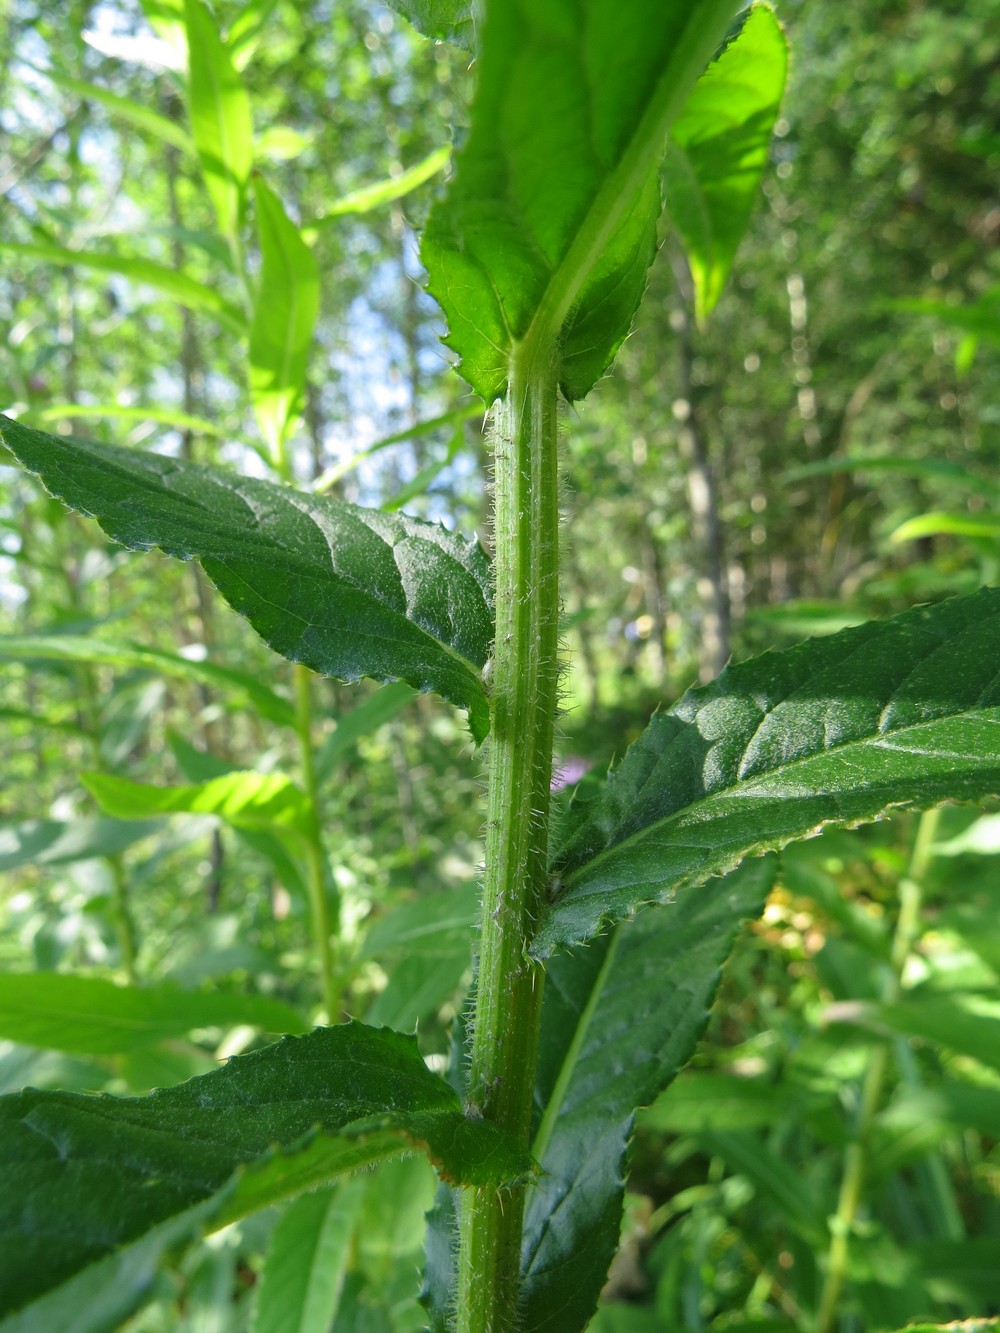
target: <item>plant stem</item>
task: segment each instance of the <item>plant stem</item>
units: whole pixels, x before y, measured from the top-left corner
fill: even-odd
[[[469,1113],[491,1120],[525,1146],[529,1146],[544,971],[527,957],[527,943],[545,891],[553,734],[558,682],[558,528],[556,383],[549,346],[532,339],[516,347],[495,443],[495,560],[497,621],[494,663],[484,890],[468,1102]],[[461,1209],[458,1291],[459,1333],[501,1333],[516,1327],[524,1186],[466,1190]]]
[[[311,676],[309,668],[297,663],[294,668],[296,723],[302,778],[311,811],[311,835],[306,844],[306,882],[309,894],[313,934],[319,958],[323,999],[329,1023],[339,1022],[341,1009],[341,998],[330,931],[338,925],[339,905],[328,893],[325,859],[319,815],[319,802],[312,731]]]
[[[873,1049],[863,1080],[853,1138],[845,1150],[844,1169],[836,1213],[831,1220],[831,1238],[827,1258],[826,1271],[816,1322],[816,1333],[832,1333],[847,1269],[850,1234],[854,1226],[865,1181],[870,1134],[882,1095],[890,1047],[883,1043]],[[890,953],[890,966],[883,988],[883,1001],[890,1004],[899,998],[905,965],[919,932],[922,900],[922,882],[929,865],[940,811],[934,808],[920,816],[907,873],[899,883],[900,907]]]

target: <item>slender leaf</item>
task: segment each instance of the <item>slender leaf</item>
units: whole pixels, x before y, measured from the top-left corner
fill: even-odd
[[[306,1194],[289,1205],[275,1229],[257,1288],[252,1333],[328,1333],[337,1308],[350,1252],[350,1242],[367,1183],[362,1177],[329,1189]]]
[[[451,161],[451,146],[447,145],[431,152],[423,159],[395,176],[357,189],[337,200],[326,212],[303,229],[304,239],[311,240],[341,217],[350,214],[363,214],[404,197],[445,169]]]
[[[778,21],[766,5],[752,8],[739,34],[699,80],[671,131],[662,176],[667,210],[685,248],[694,283],[696,318],[703,323],[721,296],[755,200],[784,89],[788,58],[787,44]]]
[[[295,833],[306,839],[310,837],[314,821],[314,812],[303,791],[285,775],[236,771],[198,784],[168,787],[152,786],[97,772],[82,774],[82,781],[104,812],[120,819],[142,819],[174,813],[212,814],[237,828],[274,830]]]
[[[180,430],[227,439],[234,439],[234,433],[207,419],[189,414],[177,409],[154,406],[122,406],[114,403],[85,405],[68,403],[54,404],[32,414],[32,418],[42,423],[88,417],[114,419],[144,423],[154,422]]]
[[[345,1172],[390,1156],[426,1151],[445,1177],[457,1183],[492,1184],[524,1175],[530,1164],[491,1124],[465,1119],[456,1093],[426,1068],[413,1038],[353,1023],[290,1039],[233,1060],[219,1070],[140,1099],[29,1090],[0,1099],[0,1166],[5,1184],[0,1196],[0,1315],[17,1312],[30,1322],[33,1303],[74,1278],[86,1285],[89,1267],[113,1255],[119,1263],[157,1227],[210,1200],[200,1222],[217,1227],[270,1203],[329,1182]]]
[[[187,1035],[192,1029],[247,1024],[275,1033],[302,1033],[307,1026],[297,1011],[287,1004],[267,997],[210,992],[187,992],[169,984],[145,988],[119,986],[100,978],[46,972],[0,974],[0,1037],[43,1048],[88,1055],[115,1055],[137,1051],[168,1038]]]
[[[384,449],[403,442],[433,433],[449,425],[460,426],[462,422],[477,417],[482,418],[482,407],[478,405],[455,409],[440,416],[416,423],[379,440],[367,448],[328,468],[314,483],[313,489],[318,492],[326,491],[361,463]]]
[[[240,337],[246,333],[246,323],[240,310],[225,300],[214,286],[203,283],[180,271],[143,258],[102,251],[80,251],[52,244],[0,241],[0,253],[19,256],[62,267],[71,267],[112,274],[157,291],[189,309],[204,312],[213,316],[225,327]]]
[[[398,715],[415,697],[415,691],[402,681],[384,686],[359,705],[337,718],[335,728],[325,740],[316,757],[316,772],[321,781],[329,777],[338,762],[358,740],[372,733]]]
[[[953,996],[912,995],[895,1005],[862,1005],[834,1010],[834,1017],[850,1018],[880,1030],[885,1029],[932,1043],[955,1053],[970,1056],[994,1069],[1000,1070],[1000,1000],[973,994],[960,994]]]
[[[981,538],[994,542],[1000,538],[1000,514],[987,512],[973,513],[933,511],[907,520],[892,533],[891,539],[895,544],[929,536],[944,535]]]
[[[253,180],[258,234],[262,257],[260,281],[252,318],[249,353],[251,398],[259,426],[275,457],[281,458],[286,434],[300,410],[304,395],[308,358],[320,305],[320,279],[316,261],[276,196],[258,175]]]
[[[76,94],[87,101],[100,104],[115,117],[124,120],[134,127],[187,156],[194,156],[194,145],[185,130],[174,121],[140,102],[119,95],[101,86],[77,79],[57,70],[49,69],[42,72],[56,85]]]
[[[774,860],[754,862],[728,878],[625,926],[583,950],[557,955],[547,969],[536,1101],[536,1135],[533,1150],[543,1172],[528,1196],[522,1257],[524,1292],[520,1326],[531,1333],[583,1327],[592,1314],[619,1240],[626,1152],[637,1108],[653,1101],[688,1060],[704,1028],[723,965],[742,920],[759,915],[774,878]]]
[[[192,134],[199,156],[206,185],[217,213],[222,233],[228,238],[238,237],[253,160],[253,130],[249,97],[209,14],[201,0],[184,0],[184,14],[188,44],[189,73],[188,96]]]
[[[861,626],[726,669],[711,685],[690,691],[672,709],[656,714],[642,737],[631,747],[597,799],[581,805],[553,854],[552,902],[542,917],[531,949],[541,958],[563,943],[583,942],[608,922],[735,866],[743,857],[783,845],[830,824],[856,825],[903,803],[924,809],[946,799],[977,799],[1000,791],[1000,590],[988,590]]]
[[[82,818],[68,821],[42,819],[0,824],[0,873],[13,871],[27,865],[61,865],[94,858],[118,855],[136,842],[157,832],[161,827],[159,820],[140,823],[106,819]]]
[[[481,547],[434,525],[297,492],[289,488],[161,456],[50,436],[0,417],[0,438],[24,465],[39,475],[49,490],[72,507],[97,518],[110,537],[135,550],[157,547],[178,558],[197,558],[220,591],[274,650],[323,674],[354,680],[367,675],[383,681],[400,678],[419,690],[434,690],[469,711],[473,737],[483,739],[489,727],[489,711],[481,675],[493,634],[488,562]]]
[[[505,392],[513,348],[530,334],[547,356],[558,345],[558,380],[569,401],[583,397],[608,366],[628,332],[656,246],[656,226],[661,206],[658,167],[669,131],[737,8],[730,0],[624,0],[618,5],[582,0],[559,6],[513,0],[490,7],[482,35],[478,89],[470,132],[445,199],[431,212],[422,251],[431,290],[443,307],[463,375],[487,404]]]
[[[280,725],[294,726],[295,720],[293,705],[251,674],[159,649],[72,635],[24,635],[20,636],[0,636],[0,660],[27,662],[35,661],[82,662],[132,669],[138,668],[195,681],[222,690],[240,706],[252,708],[264,718]]]
[[[476,48],[477,0],[387,0],[389,7],[407,19],[417,31],[432,39],[449,41],[473,53]]]

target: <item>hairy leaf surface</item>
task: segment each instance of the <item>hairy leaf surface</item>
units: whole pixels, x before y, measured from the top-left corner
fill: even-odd
[[[559,945],[587,940],[606,923],[733,867],[744,857],[781,846],[829,824],[851,825],[870,820],[897,804],[926,808],[947,799],[976,799],[1000,792],[1000,590],[989,590],[874,622],[727,668],[711,685],[688,692],[674,707],[657,715],[610,776],[601,794],[570,819],[553,857],[553,902],[540,922],[532,951],[543,958]]]
[[[660,911],[650,912],[581,950],[557,954],[547,969],[535,1104],[537,1133],[533,1150],[543,1172],[528,1194],[522,1255],[524,1298],[521,1326],[529,1333],[584,1327],[593,1312],[618,1243],[624,1190],[625,1156],[637,1108],[652,1102],[689,1058],[705,1026],[723,965],[741,921],[760,914],[774,877],[773,859],[758,861]]]
[[[120,986],[101,978],[49,972],[0,973],[0,1037],[43,1048],[90,1055],[115,1055],[143,1049],[167,1038],[182,1036],[196,1028],[249,1024],[273,1033],[303,1033],[308,1025],[292,1006],[268,997],[209,992],[188,992],[167,983],[145,988]]]
[[[613,6],[598,0],[511,0],[490,7],[480,39],[479,83],[468,140],[456,159],[456,173],[446,196],[431,214],[421,248],[431,290],[448,316],[450,345],[461,355],[461,373],[488,404],[505,391],[512,348],[531,334],[544,356],[558,346],[558,383],[569,401],[583,397],[608,366],[630,328],[654,253],[661,202],[658,170],[670,128],[738,6],[728,0],[624,0]],[[437,20],[421,7],[408,4],[418,23]]]
[[[531,1164],[492,1125],[465,1119],[456,1093],[426,1068],[413,1037],[354,1023],[283,1041],[232,1061],[220,1070],[140,1099],[29,1090],[0,1099],[0,1315],[18,1311],[30,1318],[31,1303],[74,1278],[86,1284],[88,1267],[122,1252],[168,1221],[209,1200],[214,1201],[201,1220],[211,1226],[220,1226],[267,1204],[313,1188],[368,1163],[425,1150],[445,1177],[459,1183],[490,1184],[526,1174]]]
[[[0,438],[25,467],[39,475],[48,490],[78,511],[96,518],[109,537],[135,550],[157,548],[182,559],[197,558],[225,598],[274,650],[321,673],[351,681],[367,676],[384,681],[400,678],[420,690],[432,690],[469,711],[472,734],[481,741],[489,728],[489,710],[481,675],[493,636],[488,561],[481,547],[432,524],[363,508],[232,473],[157,455],[48,435],[0,417]]]
[[[700,78],[671,132],[662,174],[667,212],[684,245],[694,282],[696,315],[700,323],[710,313],[722,293],[755,200],[784,89],[788,52],[782,29],[770,8],[760,5],[751,11],[739,35]]]

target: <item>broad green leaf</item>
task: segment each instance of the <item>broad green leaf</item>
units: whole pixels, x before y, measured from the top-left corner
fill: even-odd
[[[974,800],[1000,792],[1000,590],[988,590],[867,624],[727,668],[711,685],[689,691],[673,708],[657,714],[608,779],[601,796],[582,805],[553,852],[552,901],[540,920],[532,951],[543,958],[560,944],[585,941],[609,922],[732,868],[744,857],[784,845],[832,824],[855,825],[902,804],[925,809],[947,799]]]
[[[367,1184],[365,1178],[356,1178],[333,1188],[303,1195],[288,1206],[273,1232],[268,1253],[257,1287],[252,1333],[327,1333],[336,1311],[350,1252],[350,1241]]]
[[[1000,536],[1000,514],[985,512],[980,513],[935,511],[917,516],[904,522],[892,534],[890,540],[896,544],[928,536],[945,535],[982,538],[995,542]]]
[[[156,1228],[210,1200],[200,1221],[219,1227],[263,1206],[334,1181],[341,1174],[387,1157],[426,1151],[444,1176],[457,1184],[494,1184],[526,1175],[531,1163],[491,1125],[464,1117],[457,1094],[425,1067],[414,1038],[353,1023],[289,1039],[233,1060],[219,1070],[140,1099],[29,1090],[0,1099],[0,1314],[19,1313],[29,1328],[34,1302],[75,1278],[86,1283],[88,1268],[113,1255],[119,1263]]]
[[[366,213],[404,197],[445,169],[451,161],[451,146],[447,145],[434,150],[423,159],[395,176],[357,189],[339,199],[320,217],[311,222],[302,232],[303,238],[311,243],[319,233],[345,215]]]
[[[395,950],[411,954],[432,954],[450,953],[458,941],[466,944],[478,916],[478,896],[468,885],[457,889],[425,894],[394,908],[368,926],[362,948],[363,957],[376,958]]]
[[[476,50],[476,32],[482,10],[482,0],[387,0],[388,6],[409,21],[416,30],[429,38],[449,41],[471,52]]]
[[[637,1108],[653,1102],[688,1060],[706,1024],[723,965],[742,920],[759,915],[774,878],[774,860],[754,862],[728,878],[619,928],[585,949],[557,955],[547,968],[536,1096],[536,1134],[533,1151],[542,1173],[528,1195],[522,1256],[523,1296],[521,1326],[527,1333],[582,1328],[594,1310],[619,1239],[626,1154]]]
[[[44,74],[56,85],[76,94],[87,101],[100,104],[115,117],[125,121],[141,131],[178,150],[186,156],[194,156],[194,145],[185,130],[174,121],[140,102],[119,95],[101,86],[80,80],[53,69],[46,69]]]
[[[337,718],[335,728],[326,739],[316,756],[316,776],[322,781],[329,777],[338,762],[358,740],[372,733],[398,715],[415,697],[414,689],[402,682],[397,682],[384,686],[359,705]]]
[[[251,708],[268,720],[286,726],[295,726],[295,717],[292,705],[253,675],[207,661],[190,658],[163,650],[72,635],[23,635],[19,636],[0,636],[0,661],[30,662],[34,661],[83,662],[132,669],[138,668],[195,681],[223,691],[240,706]]]
[[[139,783],[99,772],[84,773],[81,779],[104,812],[120,819],[142,819],[175,813],[212,814],[237,828],[276,830],[294,833],[305,839],[311,837],[315,816],[304,792],[285,775],[236,771],[193,785],[162,787]]]
[[[258,175],[253,179],[258,237],[263,261],[251,325],[249,354],[251,399],[257,420],[275,458],[282,458],[286,434],[300,411],[304,394],[308,358],[320,305],[320,282],[317,264],[294,224],[288,218],[279,199]]]
[[[240,337],[245,335],[246,323],[241,311],[222,297],[216,287],[201,282],[180,271],[143,258],[102,251],[80,251],[52,244],[0,241],[0,253],[18,255],[45,263],[119,275],[141,286],[150,287],[191,310],[202,311],[213,316],[225,327]]]
[[[113,1055],[133,1052],[168,1038],[182,1036],[197,1028],[249,1024],[273,1033],[301,1033],[308,1027],[295,1009],[285,1003],[265,997],[211,992],[187,992],[169,984],[143,988],[118,986],[101,978],[46,972],[0,974],[0,1037],[44,1048],[86,1055]]]
[[[0,824],[0,873],[12,871],[27,865],[61,865],[94,858],[118,855],[136,842],[157,832],[162,826],[158,821],[139,823],[107,819],[81,818],[69,821],[41,819]]]
[[[197,148],[206,185],[216,211],[223,235],[232,240],[238,237],[245,205],[246,193],[253,161],[253,130],[249,97],[210,16],[202,0],[184,0],[184,14],[188,43],[188,98],[192,135]]]
[[[49,490],[77,510],[96,517],[110,537],[133,549],[159,548],[179,558],[198,558],[221,593],[274,650],[323,674],[354,681],[365,675],[384,681],[402,679],[418,690],[433,690],[469,712],[473,737],[482,741],[489,728],[489,708],[481,676],[493,635],[489,566],[481,546],[431,524],[302,493],[286,487],[166,457],[51,436],[0,417],[0,438],[25,467],[39,475]]]
[[[228,28],[226,45],[234,66],[238,70],[242,70],[253,57],[268,28],[268,23],[277,4],[277,0],[247,0]]]
[[[480,45],[479,82],[470,131],[445,198],[431,213],[421,248],[431,290],[448,316],[449,344],[461,356],[461,373],[487,404],[505,392],[514,348],[557,357],[558,382],[567,400],[581,399],[606,369],[630,328],[656,247],[656,227],[661,207],[659,169],[669,132],[738,6],[730,0],[625,0],[613,5],[604,0],[512,0],[489,7]]]
[[[667,212],[684,245],[694,282],[696,316],[700,324],[709,315],[721,296],[754,204],[785,85],[788,53],[783,31],[770,8],[760,5],[750,12],[738,36],[700,78],[671,131],[663,171],[663,185]]]

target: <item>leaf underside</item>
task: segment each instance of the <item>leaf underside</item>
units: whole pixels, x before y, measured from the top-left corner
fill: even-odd
[[[402,679],[418,690],[436,692],[469,712],[470,727],[477,742],[489,731],[489,708],[481,677],[494,634],[488,561],[481,547],[437,526],[296,491],[291,488],[158,455],[50,435],[0,417],[0,437],[17,459],[69,506],[96,519],[111,538],[136,551],[156,548],[181,559],[198,559],[223,596],[275,651],[320,673],[353,682],[366,676],[382,681]]]
[[[657,715],[610,776],[599,797],[579,805],[553,855],[553,901],[540,921],[531,952],[544,958],[560,945],[579,943],[645,904],[669,899],[676,891],[730,870],[745,857],[775,849],[830,824],[850,826],[875,819],[895,805],[927,808],[947,799],[981,799],[1000,790],[1000,590],[990,589],[874,622],[729,667],[711,685],[688,692],[674,707]]]
[[[539,1161],[541,1174],[528,1193],[522,1256],[523,1307],[519,1326],[527,1333],[555,1333],[584,1326],[593,1313],[619,1242],[627,1149],[637,1108],[651,1103],[689,1059],[706,1024],[723,966],[741,922],[760,914],[775,876],[774,858],[751,863],[671,905],[645,915],[581,949],[556,955],[547,967],[535,1107],[536,1128],[544,1115],[554,1119],[554,1128]]]
[[[87,1282],[87,1268],[115,1256],[195,1206],[206,1204],[201,1222],[215,1227],[389,1155],[425,1150],[445,1177],[457,1183],[493,1184],[527,1174],[531,1164],[493,1126],[465,1119],[456,1092],[426,1068],[413,1037],[354,1023],[288,1039],[234,1060],[215,1072],[140,1099],[28,1090],[0,1099],[0,1159],[5,1187],[0,1196],[0,1316],[17,1311],[30,1319],[30,1304],[70,1281]]]
[[[583,398],[609,365],[632,323],[655,251],[657,221],[661,207],[658,167],[670,122],[711,54],[713,38],[723,34],[730,8],[653,0],[623,0],[613,7],[600,0],[573,0],[558,6],[513,0],[489,8],[483,33],[478,86],[469,138],[456,160],[456,172],[445,199],[431,212],[421,248],[431,291],[444,309],[463,376],[488,404],[505,391],[512,347],[526,336],[542,306],[568,307],[549,333],[559,344],[558,383],[569,401]]]

